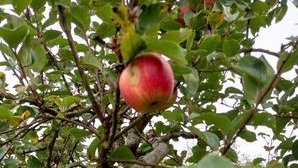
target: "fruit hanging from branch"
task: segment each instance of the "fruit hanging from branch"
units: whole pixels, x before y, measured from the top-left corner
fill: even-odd
[[[177,92],[174,91],[174,77],[173,72],[170,65],[161,55],[157,53],[150,52],[139,54],[134,60],[133,59],[123,71],[120,76],[119,83],[120,92],[124,100],[130,107],[134,108],[137,112],[144,113],[153,113],[162,111],[169,107],[175,100],[177,96]]]

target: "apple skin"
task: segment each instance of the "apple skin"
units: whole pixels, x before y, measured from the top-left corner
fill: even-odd
[[[173,72],[169,63],[157,53],[150,52],[148,53],[143,53],[139,55],[132,61],[128,65],[123,71],[120,76],[119,82],[119,86],[120,92],[124,100],[127,104],[138,112],[143,113],[156,113],[166,109],[172,104],[173,100],[174,81],[174,77]]]
[[[211,9],[214,5],[214,0],[202,0],[202,3],[206,5],[206,7],[211,7]]]

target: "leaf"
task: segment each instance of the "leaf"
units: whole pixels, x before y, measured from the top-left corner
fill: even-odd
[[[94,69],[100,69],[102,66],[102,64],[99,58],[94,56],[94,55],[87,53],[89,54],[87,54],[83,57],[81,61],[83,66],[87,68]]]
[[[280,6],[282,7],[278,7],[276,10],[275,17],[275,21],[276,23],[282,20],[287,12],[288,8],[288,6],[286,4],[284,5],[284,4]]]
[[[187,62],[185,58],[185,49],[181,48],[178,44],[172,41],[164,40],[159,40],[148,38],[146,38],[145,41],[147,45],[150,50],[155,51],[164,55],[177,62],[177,63],[186,64]]]
[[[36,11],[37,11],[41,8],[44,7],[47,1],[48,0],[32,0],[31,5],[30,6]]]
[[[266,81],[267,77],[267,69],[265,64],[259,59],[255,57],[249,56],[243,56],[245,57],[241,58],[237,64],[232,66],[236,71],[237,72],[242,76],[246,75],[252,78],[258,82],[258,83],[263,84],[268,83],[268,81]]]
[[[286,72],[292,69],[293,67],[294,66],[298,64],[298,50],[296,49],[293,53],[289,54],[284,52],[280,54],[280,57],[277,64],[277,69],[280,69],[283,64],[282,70],[281,68],[282,72]]]
[[[76,104],[77,102],[77,105],[80,101],[82,99],[77,96],[67,96],[65,97],[64,97],[62,101],[63,101],[63,105],[67,108],[71,107],[71,105]]]
[[[253,132],[249,131],[246,129],[244,129],[239,136],[243,139],[247,141],[248,142],[252,142],[257,141],[256,136],[257,135]]]
[[[27,161],[28,168],[38,168],[43,167],[43,163],[37,158],[34,156],[30,155]]]
[[[4,40],[10,47],[15,48],[23,41],[29,32],[27,25],[22,25],[13,29],[9,29],[4,27],[0,27],[0,38],[1,36]],[[20,0],[16,0],[18,1]]]
[[[232,56],[237,54],[238,52],[239,54],[240,49],[240,45],[237,40],[231,39],[233,40],[224,40],[223,45],[223,52],[228,56]]]
[[[190,29],[183,28],[185,29],[181,29],[177,31],[168,31],[163,35],[161,36],[160,40],[167,40],[172,41],[177,43],[181,43],[187,40],[193,33]]]
[[[266,25],[266,23],[265,16],[261,15],[258,15],[256,16],[251,19],[250,26],[251,31],[253,35],[257,34],[255,33],[259,31],[261,27],[265,27]]]
[[[160,5],[158,4],[152,4],[149,6],[144,6],[144,7],[138,19],[138,29],[142,32],[143,32],[148,29],[155,26],[157,24],[158,24],[160,17],[159,19],[160,11]]]
[[[229,118],[221,114],[213,113],[212,113],[208,112],[210,113],[205,113],[197,116],[197,117],[194,118],[199,119],[206,121],[206,123],[210,124],[211,125],[213,124],[218,128],[223,131],[224,134],[228,133],[228,132],[231,128],[231,122]]]
[[[112,160],[118,161],[116,160],[125,161],[136,160],[135,156],[134,155],[130,149],[126,146],[121,146],[119,147],[114,151],[110,154],[111,161]]]
[[[257,113],[253,116],[252,121],[252,125],[258,126],[262,125],[260,126],[266,126],[272,129],[273,131],[276,130],[277,126],[277,124],[276,117],[269,113],[262,112],[264,113]]]
[[[140,36],[136,34],[133,30],[129,31],[128,31],[121,40],[120,43],[121,44],[120,49],[123,57],[125,61],[128,61],[133,58],[141,51],[146,47],[145,43]]]
[[[76,128],[72,128],[69,130],[71,135],[75,137],[75,138],[79,140],[79,139],[83,139],[89,136],[90,134],[91,136],[90,132],[82,129]]]
[[[183,75],[184,80],[187,85],[187,93],[190,95],[194,95],[196,94],[199,87],[199,77],[198,73],[196,69],[192,69],[191,73]]]
[[[292,147],[292,156],[296,159],[298,159],[298,140],[295,140]]]
[[[62,34],[62,32],[55,30],[49,30],[44,33],[44,37],[45,41],[49,41],[54,39],[58,37]]]
[[[253,2],[251,6],[252,11],[258,13],[262,14],[266,14],[268,12],[269,8],[268,4],[265,2],[258,0],[257,0]]]
[[[25,8],[29,6],[30,5],[32,0],[12,0],[12,4],[16,12],[17,13],[19,14],[23,12]]]
[[[101,145],[101,140],[98,138],[94,138],[87,149],[87,157],[91,160],[95,158],[96,156],[95,151],[96,153],[96,151]]]
[[[192,72],[192,69],[188,66],[183,65],[175,63],[171,63],[171,65],[173,72],[175,76],[175,77],[184,75]]]
[[[214,154],[210,153],[212,154],[209,154],[202,159],[196,164],[192,166],[189,167],[191,168],[232,168],[234,167],[231,161],[226,158],[225,157]]]
[[[279,161],[273,160],[272,160],[268,162],[266,166],[266,168],[285,168],[283,164],[278,162]]]
[[[90,22],[90,16],[88,12],[88,9],[86,7],[80,6],[74,6],[71,10],[71,16],[77,20],[84,28],[89,28]]]
[[[45,56],[46,52],[42,47],[42,46],[37,44],[31,51],[31,55],[34,62],[33,63],[31,66],[31,67],[34,71],[39,72],[45,67],[48,62],[48,60],[46,54]]]
[[[0,106],[0,120],[11,120],[13,117],[13,113],[9,110],[3,106]]]
[[[217,46],[220,42],[220,36],[217,34],[214,35],[206,37],[208,38],[203,39],[200,45],[200,49],[203,49],[207,51],[207,53],[212,53],[214,50],[215,52],[215,50]]]
[[[184,121],[184,113],[182,111],[178,110],[173,110],[175,111],[167,111],[163,113],[162,114],[163,117],[169,121],[173,123],[182,122]]]
[[[196,135],[204,141],[210,146],[212,150],[217,150],[220,146],[220,142],[219,142],[220,140],[216,134],[209,132],[201,132],[200,130],[193,126],[189,126],[191,127],[188,127],[190,131]]]

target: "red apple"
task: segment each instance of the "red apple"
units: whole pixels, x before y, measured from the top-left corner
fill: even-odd
[[[170,65],[161,55],[157,53],[150,52],[148,53],[143,53],[137,56],[123,71],[120,76],[119,83],[120,92],[124,100],[130,107],[134,108],[137,112],[146,113],[150,113],[159,112],[168,108],[171,104],[173,98],[174,80],[174,76]]]
[[[206,7],[208,7],[212,8],[214,5],[214,0],[202,0],[202,3],[205,4]]]

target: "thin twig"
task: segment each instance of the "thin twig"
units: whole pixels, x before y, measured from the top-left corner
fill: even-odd
[[[260,48],[250,48],[248,49],[244,48],[240,50],[240,53],[255,52],[259,52],[271,55],[277,57],[279,57],[279,53],[264,49]]]
[[[269,85],[264,92],[260,93],[260,95],[258,95],[255,101],[255,106],[249,111],[248,112],[248,116],[246,120],[241,124],[239,128],[236,132],[234,136],[231,141],[228,142],[223,149],[222,154],[225,155],[234,143],[237,138],[245,128],[246,126],[251,120],[255,114],[258,110],[257,106],[258,107],[264,99],[267,94],[270,93],[271,90],[274,89],[276,83],[280,77],[283,71],[282,71],[284,67],[290,56],[290,53],[285,60],[281,63],[281,65],[277,71]],[[298,46],[298,41],[296,41],[293,48],[296,48],[297,44]]]
[[[50,115],[51,114],[46,114],[44,115],[43,116],[43,117],[52,119],[56,119],[70,123],[72,123],[76,125],[80,126],[90,131],[100,139],[101,139],[101,137],[97,131],[97,130],[87,125],[86,125],[83,123],[76,121],[70,119],[65,117],[64,118],[56,116]]]
[[[126,127],[118,133],[115,135],[114,140],[114,141],[121,137],[121,136],[127,132],[132,128],[138,124],[138,122],[144,119],[146,115],[144,114],[142,114],[139,116],[134,120]]]

